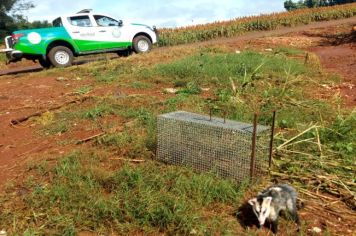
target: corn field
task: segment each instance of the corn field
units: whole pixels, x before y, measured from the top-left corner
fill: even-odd
[[[257,16],[238,18],[228,21],[223,21],[200,25],[176,28],[166,28],[160,29],[160,36],[159,45],[161,46],[174,45],[204,41],[221,37],[229,37],[241,35],[247,32],[254,31],[274,30],[283,27],[291,27],[299,25],[307,24],[314,22],[340,19],[356,16],[356,3],[340,5],[337,6],[296,10],[291,12],[276,13]]]

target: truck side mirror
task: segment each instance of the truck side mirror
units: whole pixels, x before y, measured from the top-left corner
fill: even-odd
[[[121,27],[123,25],[123,21],[121,20],[119,20],[119,26]]]

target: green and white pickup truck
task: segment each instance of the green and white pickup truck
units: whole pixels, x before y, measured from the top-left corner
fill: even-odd
[[[6,53],[7,57],[10,62],[18,61],[24,58],[32,60],[38,60],[43,67],[48,67],[52,66],[59,67],[66,67],[72,65],[73,58],[78,56],[97,53],[110,52],[116,52],[120,55],[128,54],[132,51],[139,53],[144,53],[150,51],[153,44],[158,42],[158,34],[156,28],[140,24],[130,24],[102,14],[96,14],[89,10],[83,10],[74,15],[58,17],[53,22],[53,27],[46,28],[15,31],[12,35],[5,38],[6,49],[0,49],[0,52]]]

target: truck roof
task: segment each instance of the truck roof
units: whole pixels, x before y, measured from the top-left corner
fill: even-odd
[[[59,17],[62,18],[66,18],[75,16],[79,16],[94,15],[99,15],[106,16],[111,18],[116,19],[116,17],[110,16],[110,15],[98,12],[93,12],[93,10],[91,9],[85,9],[83,10],[73,14],[68,15],[64,15],[60,16],[54,19],[60,18]]]

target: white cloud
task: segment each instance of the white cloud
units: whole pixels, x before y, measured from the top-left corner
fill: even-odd
[[[52,20],[60,15],[65,15],[73,13],[85,8],[91,8],[99,12],[108,14],[120,19],[128,20],[132,22],[143,23],[151,25],[170,27],[190,25],[224,20],[249,15],[274,12],[283,10],[283,0],[273,0],[269,1],[257,0],[249,2],[241,0],[222,0],[218,1],[214,0],[173,0],[169,1],[159,0],[153,0],[149,1],[145,0],[126,1],[104,0],[49,0],[33,0],[36,6],[36,8],[30,10],[28,15],[29,21],[38,20]]]

